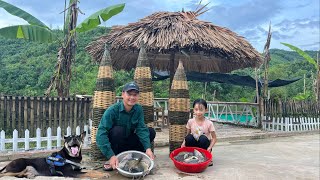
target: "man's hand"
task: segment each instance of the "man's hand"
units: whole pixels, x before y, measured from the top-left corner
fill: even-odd
[[[118,163],[119,163],[118,159],[115,155],[111,157],[109,161],[109,164],[113,167],[111,168],[116,169],[118,167]]]
[[[155,157],[154,156],[153,151],[152,153],[151,148],[148,148],[146,151],[146,153],[153,161]]]

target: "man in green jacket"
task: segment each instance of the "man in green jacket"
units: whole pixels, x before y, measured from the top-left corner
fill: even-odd
[[[105,157],[109,160],[109,164],[107,163],[104,165],[105,169],[110,171],[117,168],[119,162],[116,155],[124,151],[131,150],[135,150],[139,151],[144,152],[152,159],[154,159],[154,155],[151,149],[151,143],[154,139],[156,134],[154,128],[149,128],[145,125],[144,120],[143,110],[141,105],[137,104],[139,97],[139,87],[135,82],[131,82],[126,84],[123,88],[122,95],[123,101],[116,103],[111,106],[105,111],[99,124],[97,133],[96,137],[96,141],[99,148]]]

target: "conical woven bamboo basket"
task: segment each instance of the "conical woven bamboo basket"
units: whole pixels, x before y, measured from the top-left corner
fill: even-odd
[[[138,85],[140,89],[140,93],[139,104],[143,107],[144,117],[145,124],[149,127],[153,127],[154,115],[154,97],[152,83],[152,79],[150,65],[145,48],[145,43],[141,41],[139,54],[135,71],[134,75],[134,79],[135,81]],[[152,151],[154,148],[154,142],[153,141],[151,145]]]
[[[168,114],[169,120],[169,142],[170,154],[174,150],[180,147],[185,137],[187,132],[186,125],[188,121],[189,117],[190,106],[190,102],[188,86],[186,76],[183,65],[180,60],[176,71],[173,79],[169,97],[169,110]]]
[[[154,109],[153,111],[154,97],[152,83],[152,79],[150,65],[145,49],[145,46],[143,42],[141,42],[139,54],[135,71],[134,75],[134,79],[135,81],[138,85],[140,89],[140,95],[139,102],[142,107],[143,107],[145,123],[149,127],[153,127]]]
[[[93,117],[91,133],[91,156],[93,160],[101,160],[105,158],[98,147],[97,148],[96,137],[97,129],[103,114],[107,108],[111,105],[115,103],[115,90],[113,74],[113,69],[111,63],[111,58],[109,49],[109,45],[105,44],[105,50],[104,55],[99,67],[96,85],[96,91],[94,92],[93,103]]]

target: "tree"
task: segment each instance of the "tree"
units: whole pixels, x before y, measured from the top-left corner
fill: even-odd
[[[69,6],[65,7],[64,14],[67,10],[67,15],[64,20],[64,39],[62,40],[57,37],[49,27],[27,12],[15,6],[0,0],[0,6],[9,13],[23,19],[29,23],[28,25],[18,25],[6,27],[0,29],[0,35],[6,38],[19,39],[25,39],[31,41],[36,41],[42,43],[47,43],[55,41],[58,41],[60,47],[58,51],[58,55],[55,74],[54,72],[49,86],[45,94],[49,95],[52,89],[56,89],[59,96],[62,97],[69,96],[70,83],[71,77],[71,67],[72,63],[75,59],[76,41],[77,33],[85,32],[95,28],[101,24],[101,20],[106,21],[115,15],[121,12],[124,8],[125,4],[119,4],[102,9],[91,15],[78,25],[77,24],[77,20],[79,9],[77,6],[78,0],[69,0]]]

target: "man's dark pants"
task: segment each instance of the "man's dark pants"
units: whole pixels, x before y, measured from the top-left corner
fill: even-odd
[[[127,137],[125,135],[125,128],[120,126],[114,126],[110,131],[108,136],[111,144],[111,147],[113,151],[116,155],[122,152],[130,150],[135,150],[143,152],[145,152],[145,150],[137,135],[133,132]],[[150,140],[150,142],[153,142],[154,138],[155,138],[156,134],[155,130],[152,128],[148,128],[149,130],[150,136],[149,134]]]

